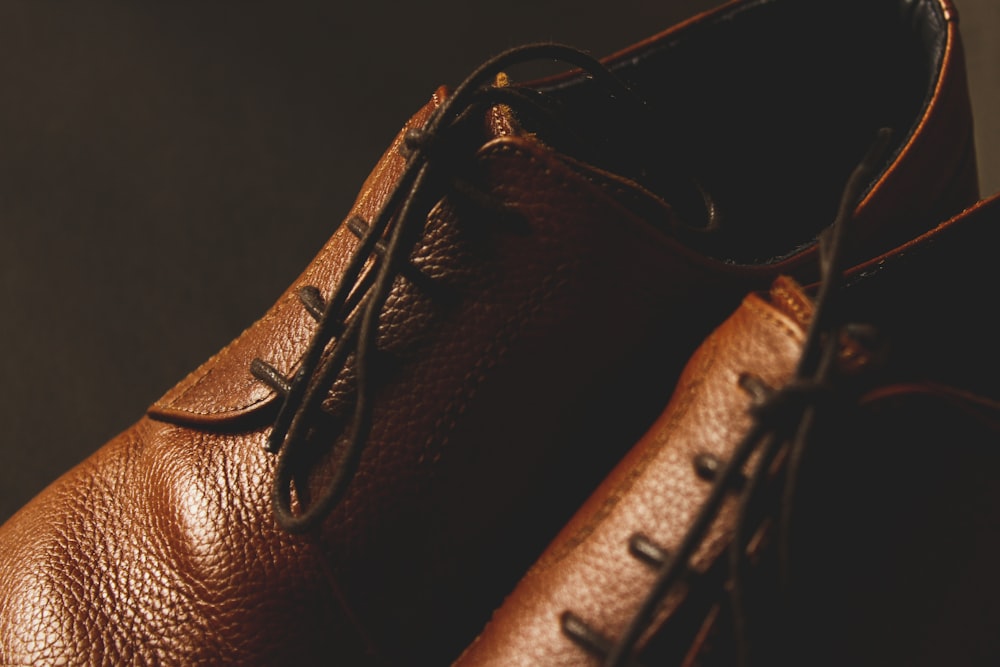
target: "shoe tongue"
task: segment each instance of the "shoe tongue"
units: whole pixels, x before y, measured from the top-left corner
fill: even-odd
[[[768,302],[773,313],[783,316],[793,324],[804,337],[808,332],[815,313],[815,302],[804,287],[789,276],[782,275],[773,280],[768,296]],[[840,346],[838,357],[838,372],[844,375],[857,375],[865,372],[875,360],[877,351],[866,345],[862,338],[840,336],[838,341]]]
[[[650,125],[651,119],[644,109],[628,101],[600,98],[592,99],[587,111],[569,113],[567,102],[543,93],[536,100],[544,113],[523,115],[506,104],[496,104],[489,109],[486,120],[487,139],[510,137],[528,137],[556,152],[568,163],[574,163],[586,171],[594,170],[653,195],[674,210],[674,224],[666,232],[686,234],[689,230],[706,230],[712,226],[717,212],[707,193],[682,170],[673,165],[671,155],[661,150],[650,133],[642,130]],[[511,86],[508,77],[501,72],[493,84],[499,88]]]
[[[525,135],[525,131],[509,106],[504,104],[496,104],[489,109],[486,115],[486,124],[487,140],[491,139]],[[497,88],[509,87],[509,80],[506,74],[501,72],[497,75],[494,84]]]
[[[634,116],[637,112],[633,106],[621,102],[617,104],[600,104],[593,118],[585,124],[569,123],[557,127],[534,116],[523,118],[507,104],[497,103],[488,108],[484,121],[485,140],[522,137],[528,138],[558,153],[564,161],[589,174],[588,179],[602,181],[609,178],[623,185],[630,184],[658,198],[672,209],[671,223],[665,231],[674,235],[684,235],[691,229],[704,230],[712,224],[714,211],[713,204],[694,182],[671,171],[669,177],[663,174],[669,170],[660,169],[668,158],[661,156],[654,160],[656,169],[651,170],[641,165],[637,155],[649,153],[649,146],[639,146],[643,135],[634,128],[640,123]],[[509,76],[502,72],[497,74],[493,83],[496,88],[511,87]],[[554,120],[560,117],[561,103],[555,102],[548,112]],[[540,106],[546,106],[546,100],[539,99]]]
[[[797,281],[788,276],[782,275],[773,280],[769,293],[769,300],[772,307],[779,312],[793,320],[803,331],[807,330],[812,319],[814,310],[814,303]]]

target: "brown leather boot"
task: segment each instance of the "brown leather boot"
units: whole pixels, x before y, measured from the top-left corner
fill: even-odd
[[[893,127],[894,146],[856,207],[865,258],[977,198],[968,93],[953,7],[941,0],[803,2],[732,2],[597,64],[578,52],[550,45],[513,50],[488,63],[452,92],[442,89],[403,129],[368,179],[347,219],[301,276],[262,319],[157,401],[136,424],[58,480],[0,528],[0,662],[45,663],[442,663],[456,656],[548,540],[665,404],[683,359],[746,293],[784,272],[807,278],[816,272],[815,238],[832,217],[844,180],[880,126]],[[526,86],[505,85],[501,72],[535,57],[560,57],[585,70]]]
[[[997,558],[1000,554],[1000,496],[994,478],[1000,459],[1000,391],[995,380],[1000,367],[995,314],[983,304],[997,282],[992,256],[1000,239],[1000,197],[982,203],[899,248],[849,271],[833,324],[815,329],[814,286],[807,291],[780,277],[767,295],[754,293],[703,344],[689,362],[666,411],[560,533],[457,662],[455,667],[531,665],[993,665],[1000,657]],[[827,367],[822,379],[801,372],[804,367]],[[816,344],[824,338],[828,344],[820,362]]]

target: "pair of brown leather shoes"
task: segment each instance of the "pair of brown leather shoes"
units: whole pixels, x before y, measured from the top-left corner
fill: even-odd
[[[956,456],[970,472],[985,472],[995,405],[971,394],[991,391],[990,326],[975,292],[988,275],[995,205],[983,204],[952,219],[978,199],[970,107],[955,10],[946,0],[739,1],[704,14],[600,62],[556,44],[531,46],[500,54],[452,90],[441,88],[406,125],[367,179],[352,210],[311,264],[263,318],[156,402],[137,423],[61,478],[0,528],[0,661],[4,664],[449,664],[579,664],[632,661],[639,652],[668,662],[731,654],[784,656],[783,632],[846,647],[841,631],[788,612],[817,601],[801,594],[809,567],[826,573],[824,530],[814,535],[812,515],[828,518],[848,572],[863,572],[869,532],[886,541],[866,512],[884,492],[910,521],[898,494],[929,489],[906,474],[913,459],[933,474],[936,454]],[[890,139],[846,201],[837,266],[848,266],[846,286],[821,258],[816,239],[833,223],[848,177],[884,127]],[[852,461],[868,456],[892,469],[863,505],[823,471],[836,469],[846,488],[862,488]],[[563,76],[517,86],[504,72],[537,57],[561,59],[574,68]],[[828,376],[800,375],[804,345],[824,351]],[[913,458],[910,443],[931,433],[963,437]],[[833,315],[813,319],[812,293],[835,292]],[[884,346],[865,329],[842,327],[857,320],[892,334]],[[671,567],[670,551],[687,539],[694,551]],[[816,611],[853,610],[847,594]],[[865,623],[844,623],[863,647]],[[969,559],[970,549],[949,543],[948,555]],[[739,448],[750,463],[725,466]],[[831,511],[841,493],[851,513]],[[791,599],[775,605],[772,587]]]

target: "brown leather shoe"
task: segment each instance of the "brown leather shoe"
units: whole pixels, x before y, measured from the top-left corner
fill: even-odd
[[[457,662],[456,667],[543,665],[886,665],[996,664],[1000,657],[997,558],[1000,554],[1000,498],[994,472],[1000,461],[1000,410],[998,329],[992,308],[982,308],[997,281],[992,256],[1000,239],[1000,199],[983,202],[899,248],[849,271],[838,307],[842,321],[874,323],[830,327],[829,373],[820,383],[803,374],[806,340],[820,341],[812,298],[793,281],[779,277],[766,295],[754,293],[701,346],[690,361],[665,412],[569,522]]]
[[[733,2],[596,65],[580,53],[547,45],[503,54],[450,93],[442,90],[407,124],[366,182],[348,218],[301,276],[261,320],[166,394],[136,424],[58,480],[0,528],[0,662],[214,663],[443,662],[456,655],[564,520],[663,407],[684,358],[746,292],[785,272],[807,277],[816,270],[814,239],[831,217],[845,177],[881,125],[892,126],[896,144],[856,209],[865,256],[972,202],[977,196],[968,95],[953,8],[937,0],[813,4]],[[521,59],[560,56],[587,70],[528,86],[485,85]]]

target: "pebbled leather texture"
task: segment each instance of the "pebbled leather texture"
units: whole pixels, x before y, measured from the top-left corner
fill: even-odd
[[[778,280],[768,299],[754,293],[700,346],[686,366],[667,409],[575,515],[495,613],[488,627],[456,662],[455,666],[513,666],[601,664],[564,636],[559,621],[564,612],[571,611],[605,637],[620,637],[655,576],[655,568],[631,555],[628,543],[638,533],[669,552],[679,543],[712,486],[696,473],[695,458],[707,454],[726,461],[750,425],[751,396],[739,386],[742,374],[754,374],[774,388],[788,383],[800,355],[811,305],[788,280]],[[692,569],[704,573],[723,552],[733,531],[735,496],[728,501],[692,560]],[[674,595],[657,615],[663,622],[680,600]]]
[[[793,612],[753,638],[765,664],[994,664],[1000,655],[993,630],[999,618],[994,603],[1000,588],[994,565],[1000,550],[1000,498],[991,474],[1000,453],[1000,396],[996,382],[1000,359],[996,348],[997,324],[990,308],[984,308],[982,287],[997,283],[992,258],[1000,238],[1000,196],[980,202],[916,238],[847,272],[840,308],[847,321],[874,326],[875,337],[867,351],[852,353],[850,364],[870,366],[868,385],[842,424],[828,424],[811,447],[796,514]],[[705,341],[690,360],[664,413],[572,518],[494,614],[490,622],[454,664],[458,667],[493,665],[601,665],[562,633],[560,617],[570,610],[611,641],[623,633],[654,578],[654,569],[628,553],[630,538],[639,533],[669,553],[681,539],[707,494],[708,484],[695,473],[694,457],[707,452],[726,461],[750,425],[750,397],[737,384],[742,373],[757,375],[773,388],[787,381],[797,360],[816,285],[801,288],[788,279],[776,280],[766,302],[755,293]],[[725,620],[725,549],[734,528],[733,497],[718,515],[691,563],[699,589],[667,597],[641,644],[658,655],[648,664],[735,665],[732,630]],[[747,610],[752,624],[775,612],[767,603],[777,599],[773,581]]]
[[[295,537],[279,530],[270,512],[274,459],[261,450],[279,403],[273,390],[250,375],[250,362],[259,357],[287,376],[293,374],[316,325],[296,296],[308,284],[329,298],[358,242],[343,225],[264,318],[168,392],[136,424],[70,471],[0,527],[0,664],[292,664],[443,663],[457,654],[565,520],[661,410],[690,351],[747,294],[785,271],[806,278],[814,271],[815,251],[809,246],[778,261],[738,264],[701,252],[671,233],[681,227],[675,208],[631,176],[559,151],[542,137],[520,131],[493,113],[472,166],[487,193],[511,206],[528,227],[523,235],[446,197],[434,208],[409,263],[437,289],[428,291],[404,275],[398,278],[379,319],[378,348],[394,361],[380,372],[373,399],[372,429],[347,493],[317,531]],[[957,27],[949,20],[938,34],[943,48],[931,93],[906,123],[913,128],[857,210],[872,238],[932,226],[940,209],[959,210],[976,198],[974,157],[964,139],[972,133]],[[394,186],[405,163],[399,151],[405,129],[419,127],[449,93],[441,88],[402,130],[365,183],[352,212],[368,220]],[[608,61],[625,63],[639,52],[661,50],[682,33],[693,37],[739,10],[769,3],[740,2],[693,20]],[[351,378],[341,377],[326,403],[333,413],[342,405]],[[317,480],[333,473],[329,456],[317,462]],[[821,189],[840,194],[840,174]],[[763,224],[747,213],[744,224]]]

